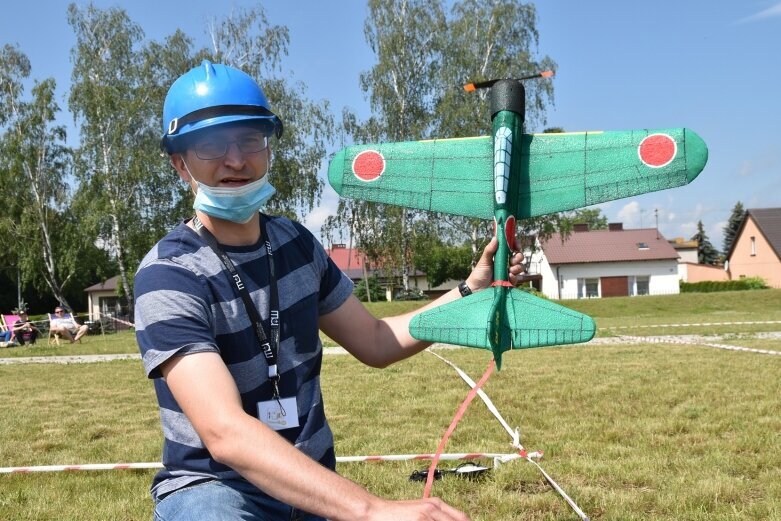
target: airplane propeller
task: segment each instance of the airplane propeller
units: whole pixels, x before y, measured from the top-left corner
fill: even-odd
[[[466,84],[463,87],[466,92],[472,92],[478,89],[489,88],[493,86],[497,81],[500,81],[500,79],[493,79],[485,81],[474,83],[474,82]],[[550,70],[527,76],[516,79],[519,81],[522,81],[534,79],[545,78],[549,78],[553,76],[554,72]]]

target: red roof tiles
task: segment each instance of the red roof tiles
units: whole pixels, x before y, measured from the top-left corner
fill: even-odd
[[[542,243],[542,249],[550,265],[603,262],[641,261],[652,260],[678,259],[678,254],[666,239],[655,229],[634,229],[617,231],[599,230],[584,232],[574,232],[562,243],[560,234],[555,234],[549,239]]]

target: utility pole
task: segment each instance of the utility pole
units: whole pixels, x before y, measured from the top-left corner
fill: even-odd
[[[654,211],[655,215],[656,227],[656,238],[658,239],[660,238],[659,234],[658,217],[658,209],[655,208]]]

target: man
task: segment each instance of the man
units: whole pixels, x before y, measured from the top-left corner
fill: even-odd
[[[33,345],[35,344],[37,337],[40,332],[34,324],[29,319],[26,311],[22,310],[18,312],[20,318],[13,326],[13,338],[21,345],[25,345],[26,341]],[[28,337],[25,341],[25,335]]]
[[[50,322],[50,328],[52,332],[63,337],[73,343],[81,339],[88,331],[88,327],[86,324],[82,325],[78,324],[72,316],[65,316],[64,308],[57,306],[54,311],[55,317]]]
[[[318,327],[359,360],[373,367],[383,367],[421,351],[429,344],[412,339],[407,329],[412,314],[378,320],[352,295],[352,284],[326,255],[322,247],[304,227],[283,217],[263,216],[258,212],[274,192],[267,175],[272,154],[267,142],[272,135],[281,136],[282,126],[255,80],[237,69],[206,62],[176,80],[165,100],[162,144],[179,176],[195,193],[195,218],[179,225],[153,248],[140,265],[135,280],[137,337],[147,375],[154,380],[165,439],[163,457],[165,468],[155,478],[152,488],[156,519],[175,520],[267,519],[466,520],[466,515],[437,499],[388,502],[336,474],[332,434],[325,418],[319,380],[322,352]],[[466,283],[474,292],[490,285],[496,243],[492,241]],[[459,290],[453,290],[428,307],[459,298]],[[520,254],[512,258],[512,277],[520,273]]]

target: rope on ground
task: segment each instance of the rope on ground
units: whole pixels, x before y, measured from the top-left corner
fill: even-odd
[[[426,498],[430,497],[431,489],[433,485],[437,464],[444,449],[444,447],[469,405],[477,394],[477,392],[488,379],[493,371],[496,362],[492,359],[483,375],[476,385],[469,392],[459,408],[445,434],[441,439],[434,458],[431,463],[428,470],[426,483],[423,497]]]
[[[493,403],[484,391],[478,387],[476,392],[481,398],[488,408],[512,438],[512,446],[518,450],[519,456],[535,465],[552,488],[564,499],[583,521],[588,521],[588,517],[572,499],[541,466],[538,462],[533,460],[533,455],[538,454],[542,455],[542,451],[530,453],[527,452],[520,442],[519,429],[512,430]],[[454,364],[440,355],[428,349],[427,351],[455,369],[461,378],[474,390],[476,386],[474,382],[467,374]],[[432,469],[429,469],[429,474],[432,474]]]

